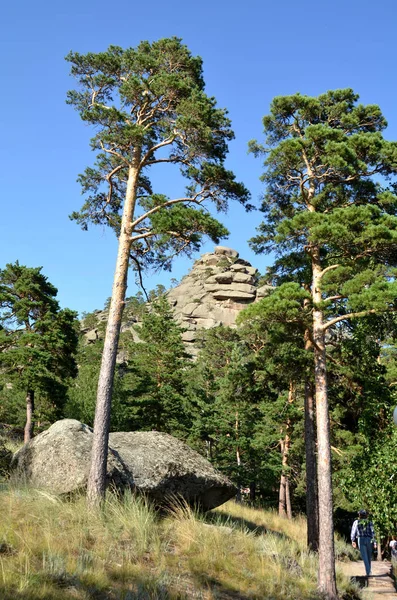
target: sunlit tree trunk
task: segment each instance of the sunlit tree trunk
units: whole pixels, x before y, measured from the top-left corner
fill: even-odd
[[[318,452],[317,462],[319,517],[319,577],[318,581],[320,589],[328,600],[337,600],[335,565],[332,488],[331,467],[331,451],[326,359],[325,340],[325,334],[323,324],[323,313],[319,306],[322,300],[320,287],[321,273],[321,266],[318,248],[313,248],[312,253],[312,272],[313,276],[312,291],[314,305],[313,318],[314,367],[315,375],[316,405],[317,438]]]
[[[280,446],[282,457],[282,470],[280,478],[279,495],[279,508],[278,513],[280,517],[286,517],[286,477],[284,473],[285,455],[285,440],[280,439]]]
[[[238,444],[239,434],[239,416],[236,410],[235,421],[235,432],[237,445],[236,450],[236,459],[238,476],[237,477],[237,488],[236,501],[241,503],[242,499],[241,482],[241,462],[240,449]]]
[[[377,561],[383,562],[382,561],[382,550],[381,541],[382,541],[380,536],[378,536],[377,540],[376,538],[377,544]]]
[[[131,224],[135,208],[139,171],[136,165],[129,168],[129,176],[119,239],[118,253],[113,284],[112,294],[109,311],[97,391],[97,396],[94,426],[94,431],[90,470],[88,482],[87,497],[89,505],[97,505],[104,499],[106,488],[106,476],[112,393],[118,345],[127,287],[127,279],[131,247]],[[139,157],[135,156],[135,165],[138,164]]]
[[[289,477],[287,477],[286,480],[286,485],[285,489],[286,493],[286,508],[287,518],[291,520],[292,518],[292,508],[291,501],[290,488],[290,484]]]
[[[34,409],[34,391],[28,389],[26,399],[26,422],[24,430],[24,443],[28,442],[32,439],[33,435],[34,423],[33,419]]]
[[[288,473],[288,459],[291,442],[289,431],[290,429],[290,420],[288,419],[286,423],[286,432],[284,438],[280,440],[280,446],[282,457],[282,471],[280,479],[279,500],[279,516],[292,518],[292,514],[290,493],[290,489]],[[289,405],[293,403],[295,396],[295,384],[291,381],[289,386],[288,401]]]

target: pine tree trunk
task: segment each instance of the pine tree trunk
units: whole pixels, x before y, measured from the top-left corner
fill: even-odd
[[[321,267],[318,249],[314,249],[312,256],[312,265],[313,281],[312,290],[314,306],[313,317],[314,364],[315,378],[318,457],[317,462],[318,484],[319,519],[319,573],[318,580],[319,588],[328,600],[337,600],[335,565],[332,488],[330,430],[327,381],[325,338],[323,326],[323,313],[318,307],[322,299],[320,287]]]
[[[237,476],[237,487],[236,502],[240,503],[242,502],[241,479],[241,462],[240,449],[237,444],[236,450]],[[235,417],[235,421],[236,441],[238,445],[239,433],[239,416],[237,411]]]
[[[280,440],[280,446],[282,457],[282,472],[280,480],[279,501],[279,516],[292,518],[292,514],[290,496],[290,491],[288,475],[285,474],[288,472],[288,458],[291,442],[289,433],[290,427],[290,421],[288,418],[285,426],[286,430],[284,440]],[[288,404],[293,404],[295,397],[295,385],[293,381],[290,381],[288,397]]]
[[[249,489],[250,487],[250,502],[253,506],[254,505],[256,498],[256,482],[252,481],[254,482],[250,482]]]
[[[382,553],[381,538],[379,535],[377,539],[376,538],[377,544],[377,561],[382,561]]]
[[[26,399],[26,422],[24,430],[24,442],[25,444],[31,440],[33,436],[34,423],[33,419],[34,409],[34,391],[28,389]]]
[[[292,518],[292,507],[291,503],[290,486],[289,477],[286,477],[286,509],[287,517],[290,521]]]
[[[284,475],[282,474],[280,478],[279,497],[279,508],[278,513],[280,517],[285,518],[286,516],[286,479]]]
[[[307,524],[307,544],[310,551],[318,552],[319,540],[318,507],[317,472],[316,457],[315,428],[315,416],[313,390],[312,383],[307,380],[305,382],[305,397],[304,424],[305,446],[306,468],[306,502]]]
[[[286,517],[286,478],[284,472],[284,453],[285,455],[284,448],[285,442],[281,438],[280,442],[280,446],[282,455],[282,470],[280,478],[279,495],[279,506],[278,513],[280,517]]]
[[[87,491],[87,499],[90,506],[99,505],[104,498],[106,490],[106,476],[112,393],[119,337],[127,287],[127,279],[131,246],[131,224],[134,214],[139,173],[138,167],[130,167],[125,201],[122,219],[117,258],[103,351],[100,373],[98,382],[91,463]],[[136,156],[134,164],[138,164],[138,157]]]
[[[282,471],[280,479],[279,498],[279,516],[291,518],[289,515],[291,515],[290,496],[289,483],[288,476],[285,474],[287,470],[288,464],[288,457],[290,446],[290,438],[287,432],[284,439],[285,440],[280,440],[280,445],[282,457]],[[289,509],[287,508],[289,503]]]

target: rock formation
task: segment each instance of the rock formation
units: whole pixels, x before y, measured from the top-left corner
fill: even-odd
[[[251,266],[249,262],[240,258],[237,251],[223,246],[217,246],[213,253],[204,254],[195,262],[189,274],[184,277],[179,285],[171,289],[167,295],[170,303],[174,310],[176,320],[186,330],[182,336],[192,356],[197,353],[194,344],[199,330],[223,325],[233,327],[239,312],[248,305],[254,302],[268,293],[269,286],[257,287],[257,269]]]
[[[155,431],[149,432],[119,432],[111,433],[109,439],[110,446],[118,453],[127,469],[133,476],[135,488],[147,496],[158,505],[164,504],[164,499],[175,497],[182,498],[190,504],[199,506],[205,510],[209,510],[222,504],[235,495],[236,489],[232,483],[212,466],[207,460],[183,442],[168,434]]]
[[[264,286],[258,287],[257,280],[258,270],[247,261],[240,258],[238,252],[225,246],[216,246],[213,253],[207,253],[201,256],[194,264],[190,272],[183,278],[179,284],[167,292],[167,296],[172,307],[177,321],[185,330],[183,337],[188,353],[195,357],[198,351],[195,345],[197,338],[197,332],[201,329],[207,329],[221,325],[234,327],[238,313],[248,305],[260,299],[269,293],[270,286]],[[97,325],[94,330],[83,323],[82,330],[88,343],[93,342],[104,334]],[[123,322],[122,331],[132,330],[135,341],[139,341],[139,329],[133,327],[140,324],[135,316],[131,321]],[[95,311],[95,315],[98,325],[106,321],[107,315],[105,311]],[[122,362],[124,356],[119,353],[118,362]]]
[[[206,510],[212,509],[233,497],[236,491],[232,483],[220,473],[204,458],[181,441],[165,433],[153,432],[122,432],[110,434],[107,474],[107,482],[119,490],[131,489],[144,494],[159,507],[174,497],[182,498],[191,505],[197,505]],[[84,489],[87,483],[93,434],[91,428],[74,419],[65,419],[55,423],[47,430],[40,434],[25,445],[14,455],[12,465],[16,474],[37,487],[44,488],[56,493],[69,493]]]

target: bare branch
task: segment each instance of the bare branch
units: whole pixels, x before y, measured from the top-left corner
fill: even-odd
[[[341,299],[346,298],[346,296],[340,295],[336,295],[324,299],[323,302],[331,302],[336,300],[340,300]]]
[[[118,165],[118,166],[114,168],[111,172],[107,174],[105,178],[107,181],[109,185],[109,190],[107,196],[107,201],[108,205],[111,201],[111,199],[113,192],[113,185],[112,178],[117,172],[123,168],[124,168],[124,165]]]
[[[100,139],[100,145],[102,150],[107,153],[111,154],[115,156],[121,160],[126,164],[124,165],[130,166],[129,162],[127,160],[124,156],[119,153],[115,151],[105,147],[102,141]]]
[[[134,261],[137,267],[138,274],[140,286],[142,289],[146,297],[147,302],[149,302],[149,298],[146,290],[143,284],[142,272],[142,268],[140,264],[140,263],[136,257],[130,254],[130,259]]]
[[[142,159],[140,163],[140,168],[144,167],[146,164],[150,156],[159,149],[168,145],[172,144],[175,139],[175,135],[171,137],[166,139],[154,146],[149,149]]]
[[[188,197],[184,197],[176,199],[170,200],[160,205],[156,206],[139,217],[134,221],[131,224],[132,229],[135,230],[136,226],[148,217],[153,214],[157,212],[165,207],[170,206],[174,204],[186,202],[186,203],[190,203],[201,204],[204,199],[204,197],[199,200],[197,198],[203,194],[203,189],[194,196],[190,198]]]
[[[322,270],[320,274],[319,273],[319,278],[322,278],[324,274],[331,270],[335,269],[341,266],[341,264],[333,264],[335,265],[331,265]]]
[[[361,311],[349,313],[337,317],[328,321],[322,325],[321,330],[326,331],[330,327],[341,321],[354,318],[358,318],[366,316],[372,314],[376,314],[381,312],[375,309],[370,309]]]

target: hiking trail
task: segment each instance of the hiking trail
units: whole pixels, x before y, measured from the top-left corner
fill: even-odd
[[[357,581],[362,588],[362,595],[365,600],[397,600],[397,594],[392,575],[392,567],[390,561],[381,561],[383,562],[371,561],[372,575],[368,579],[365,575],[365,569],[363,561],[351,561],[346,563],[340,562],[338,564],[339,569],[347,576]]]

